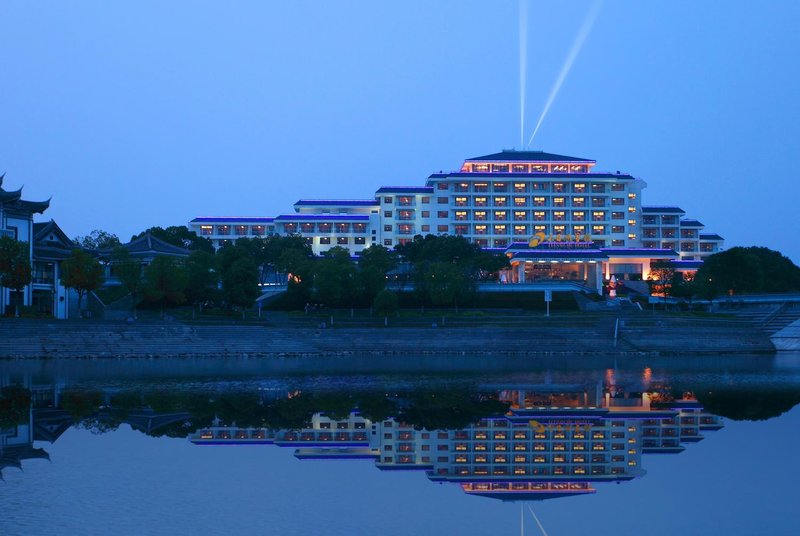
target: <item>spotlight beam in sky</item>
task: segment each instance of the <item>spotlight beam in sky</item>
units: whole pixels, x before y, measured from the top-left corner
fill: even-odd
[[[534,139],[544,119],[548,112],[573,64],[592,28],[602,5],[602,0],[596,0],[591,8],[578,33],[571,49],[553,86],[540,116],[535,127],[532,135],[526,147],[530,146]]]

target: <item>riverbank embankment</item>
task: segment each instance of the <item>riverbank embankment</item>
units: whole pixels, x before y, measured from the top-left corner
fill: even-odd
[[[266,325],[192,325],[174,322],[124,324],[120,323],[81,321],[66,322],[7,319],[0,321],[0,359],[41,358],[264,357],[323,356],[362,354],[408,356],[441,355],[666,355],[770,353],[775,350],[768,336],[748,323],[722,320],[673,319],[633,317],[620,321],[604,318],[589,322],[578,322],[547,318],[531,325],[450,327],[432,324],[424,327],[335,327],[319,328]]]

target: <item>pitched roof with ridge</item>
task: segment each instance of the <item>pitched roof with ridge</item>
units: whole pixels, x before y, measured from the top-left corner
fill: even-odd
[[[121,246],[127,249],[132,256],[165,255],[179,257],[188,257],[191,252],[190,250],[170,244],[148,233]]]
[[[3,189],[2,186],[5,174],[0,175],[0,203],[4,204],[11,210],[18,210],[31,213],[42,213],[49,208],[50,200],[38,202],[23,200],[21,199],[22,191],[22,187],[15,191],[8,191]]]

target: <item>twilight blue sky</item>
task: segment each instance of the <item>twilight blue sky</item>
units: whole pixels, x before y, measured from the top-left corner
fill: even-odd
[[[47,215],[72,236],[103,227],[124,239],[148,226],[181,224],[198,215],[273,215],[291,210],[291,204],[300,197],[370,197],[379,185],[421,184],[432,171],[458,168],[462,159],[519,145],[518,0],[487,2],[460,0],[390,2],[320,1],[265,2],[139,1],[3,1],[0,5],[0,172],[7,171],[6,188],[24,185],[27,199],[54,198]],[[536,149],[597,159],[599,169],[626,171],[647,181],[645,204],[676,204],[727,238],[727,246],[760,244],[778,248],[800,263],[800,243],[794,233],[798,194],[794,165],[800,152],[800,74],[798,70],[800,2],[697,2],[608,0],[533,144]],[[526,138],[530,133],[591,2],[529,2]]]

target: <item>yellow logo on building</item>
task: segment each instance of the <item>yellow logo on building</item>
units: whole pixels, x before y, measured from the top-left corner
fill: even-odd
[[[561,243],[562,245],[573,244],[591,244],[593,241],[590,234],[576,234],[572,235],[568,234],[564,235],[560,234],[548,235],[542,232],[538,232],[529,240],[529,247],[532,248],[544,243]]]

